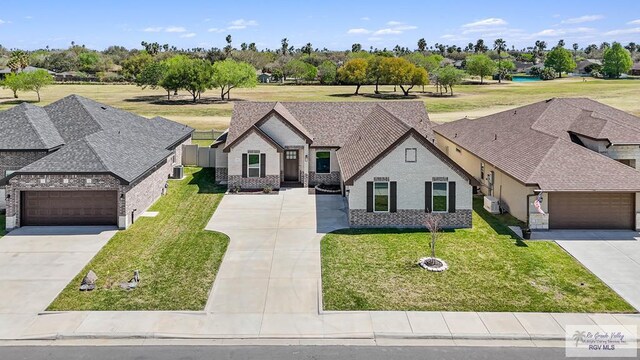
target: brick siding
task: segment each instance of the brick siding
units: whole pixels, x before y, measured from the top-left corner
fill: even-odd
[[[279,189],[280,185],[280,179],[279,175],[267,175],[266,177],[248,178],[244,178],[239,175],[228,175],[228,188],[231,189],[239,185],[243,189],[262,189],[269,185],[273,189]]]
[[[160,198],[164,190],[169,177],[172,173],[173,168],[170,156],[166,162],[153,170],[153,172],[143,179],[136,183],[124,186],[122,191],[125,193],[125,209],[124,214],[126,217],[126,226],[130,225],[133,216],[133,222],[156,201]]]
[[[394,213],[380,213],[368,212],[362,209],[349,209],[349,222],[351,227],[424,227],[424,221],[427,214],[422,210],[404,210],[400,209]],[[472,225],[472,210],[459,210],[454,213],[442,213],[443,219],[441,226],[443,229],[456,228],[470,228]]]
[[[46,151],[0,151],[0,178],[4,177],[5,170],[17,170],[38,160],[42,158],[49,153]]]
[[[339,171],[333,171],[330,173],[318,173],[309,171],[309,185],[314,186],[319,184],[334,185],[339,185],[341,181],[340,180],[341,176]]]

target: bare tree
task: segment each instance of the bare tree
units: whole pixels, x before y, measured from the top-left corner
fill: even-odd
[[[430,245],[431,254],[432,262],[436,257],[435,253],[435,249],[436,241],[439,235],[441,228],[441,223],[443,218],[441,214],[437,213],[430,212],[425,216],[424,224],[430,233],[431,238]]]

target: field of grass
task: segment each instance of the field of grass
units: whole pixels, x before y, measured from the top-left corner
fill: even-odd
[[[203,309],[229,241],[227,235],[203,230],[223,196],[223,189],[213,183],[214,178],[213,169],[185,168],[186,179],[179,181],[171,181],[168,193],[149,209],[160,213],[156,218],[140,218],[127,230],[118,232],[78,275],[70,283],[50,306],[49,310],[197,310]],[[83,277],[91,269],[98,275],[97,290],[90,292],[79,292],[78,287]],[[130,291],[121,290],[119,284],[130,279],[135,269],[140,270],[141,282],[137,289]]]
[[[429,234],[420,230],[375,229],[349,229],[326,235],[321,242],[324,310],[396,310],[451,311],[582,312],[636,312],[629,304],[553,242],[539,241],[522,241],[514,237],[505,225],[482,208],[482,199],[477,197],[474,201],[473,228],[444,232],[436,244],[436,255],[446,261],[450,268],[442,273],[429,272],[416,265],[418,258],[429,255]]]
[[[163,116],[176,121],[187,124],[197,129],[223,129],[227,126],[234,102],[239,101],[368,101],[380,99],[404,99],[400,91],[393,93],[393,86],[381,86],[382,94],[378,97],[373,97],[373,86],[363,86],[360,91],[365,95],[353,96],[354,86],[279,85],[275,84],[261,85],[253,89],[234,89],[231,93],[231,101],[219,101],[215,90],[205,92],[201,103],[193,104],[189,101],[187,94],[181,94],[173,101],[166,101],[166,93],[162,90],[142,89],[133,85],[63,85],[50,86],[42,91],[42,105],[46,104],[73,93],[88,97],[104,103],[146,116]],[[432,85],[425,87],[425,94],[416,89],[410,98],[424,101],[433,121],[451,121],[465,116],[476,117],[554,97],[588,97],[640,116],[640,103],[637,99],[640,92],[640,80],[606,80],[589,78],[587,82],[583,82],[581,78],[567,78],[548,81],[498,84],[494,82],[486,85],[461,85],[454,89],[455,96],[434,97]],[[16,104],[10,91],[6,89],[0,89],[0,110],[8,108]],[[36,94],[19,92],[20,100],[36,101]]]

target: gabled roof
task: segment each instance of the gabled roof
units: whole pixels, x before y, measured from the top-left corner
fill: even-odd
[[[380,106],[409,126],[414,128],[425,137],[432,138],[429,119],[422,101],[365,101],[359,102],[242,102],[235,103],[226,143],[226,148],[230,146],[245,132],[252,126],[267,118],[271,112],[276,112],[305,137],[312,140],[311,146],[318,147],[341,147],[364,119],[376,106]]]
[[[215,140],[210,147],[213,148],[217,148],[220,144],[224,144],[226,142],[228,134],[228,129],[227,129],[216,139]]]
[[[8,110],[0,112],[0,149],[5,150],[48,150],[56,148],[64,144],[64,141],[56,128],[43,108],[25,103],[23,103]]]
[[[365,118],[347,140],[343,146],[336,153],[341,172],[346,184],[350,184],[372,166],[408,137],[413,136],[442,161],[463,177],[475,184],[476,180],[459,166],[446,157],[439,149],[414,128],[409,126],[382,107],[378,105]]]
[[[640,118],[588,99],[552,99],[505,111],[474,120],[464,119],[436,126],[434,131],[506,173],[523,184],[536,185],[546,191],[562,191],[591,190],[606,191],[640,189],[640,172],[598,153],[573,142],[570,134],[579,134],[593,138],[605,137],[611,143],[640,143]]]
[[[127,183],[131,183],[168,157],[173,152],[165,148],[148,143],[146,136],[140,133],[128,133],[116,129],[98,132],[67,145],[61,149],[23,168],[17,172],[25,174],[34,173],[107,173],[112,174]]]

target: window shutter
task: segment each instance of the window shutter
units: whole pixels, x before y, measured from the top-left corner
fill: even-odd
[[[260,176],[261,178],[265,178],[266,176],[266,154],[260,154]]]
[[[247,154],[242,154],[242,178],[247,178]]]
[[[452,181],[450,183],[449,181],[448,192],[448,201],[449,203],[448,210],[451,214],[452,213],[456,212],[456,206],[455,208],[456,200],[456,183]]]
[[[428,181],[426,182],[425,183],[425,212],[431,212],[432,210],[432,182]]]
[[[367,196],[366,203],[366,211],[369,212],[373,212],[373,182],[367,182],[366,189],[366,198]]]
[[[390,206],[389,211],[393,213],[397,212],[397,182],[393,181],[391,182],[390,183]]]

